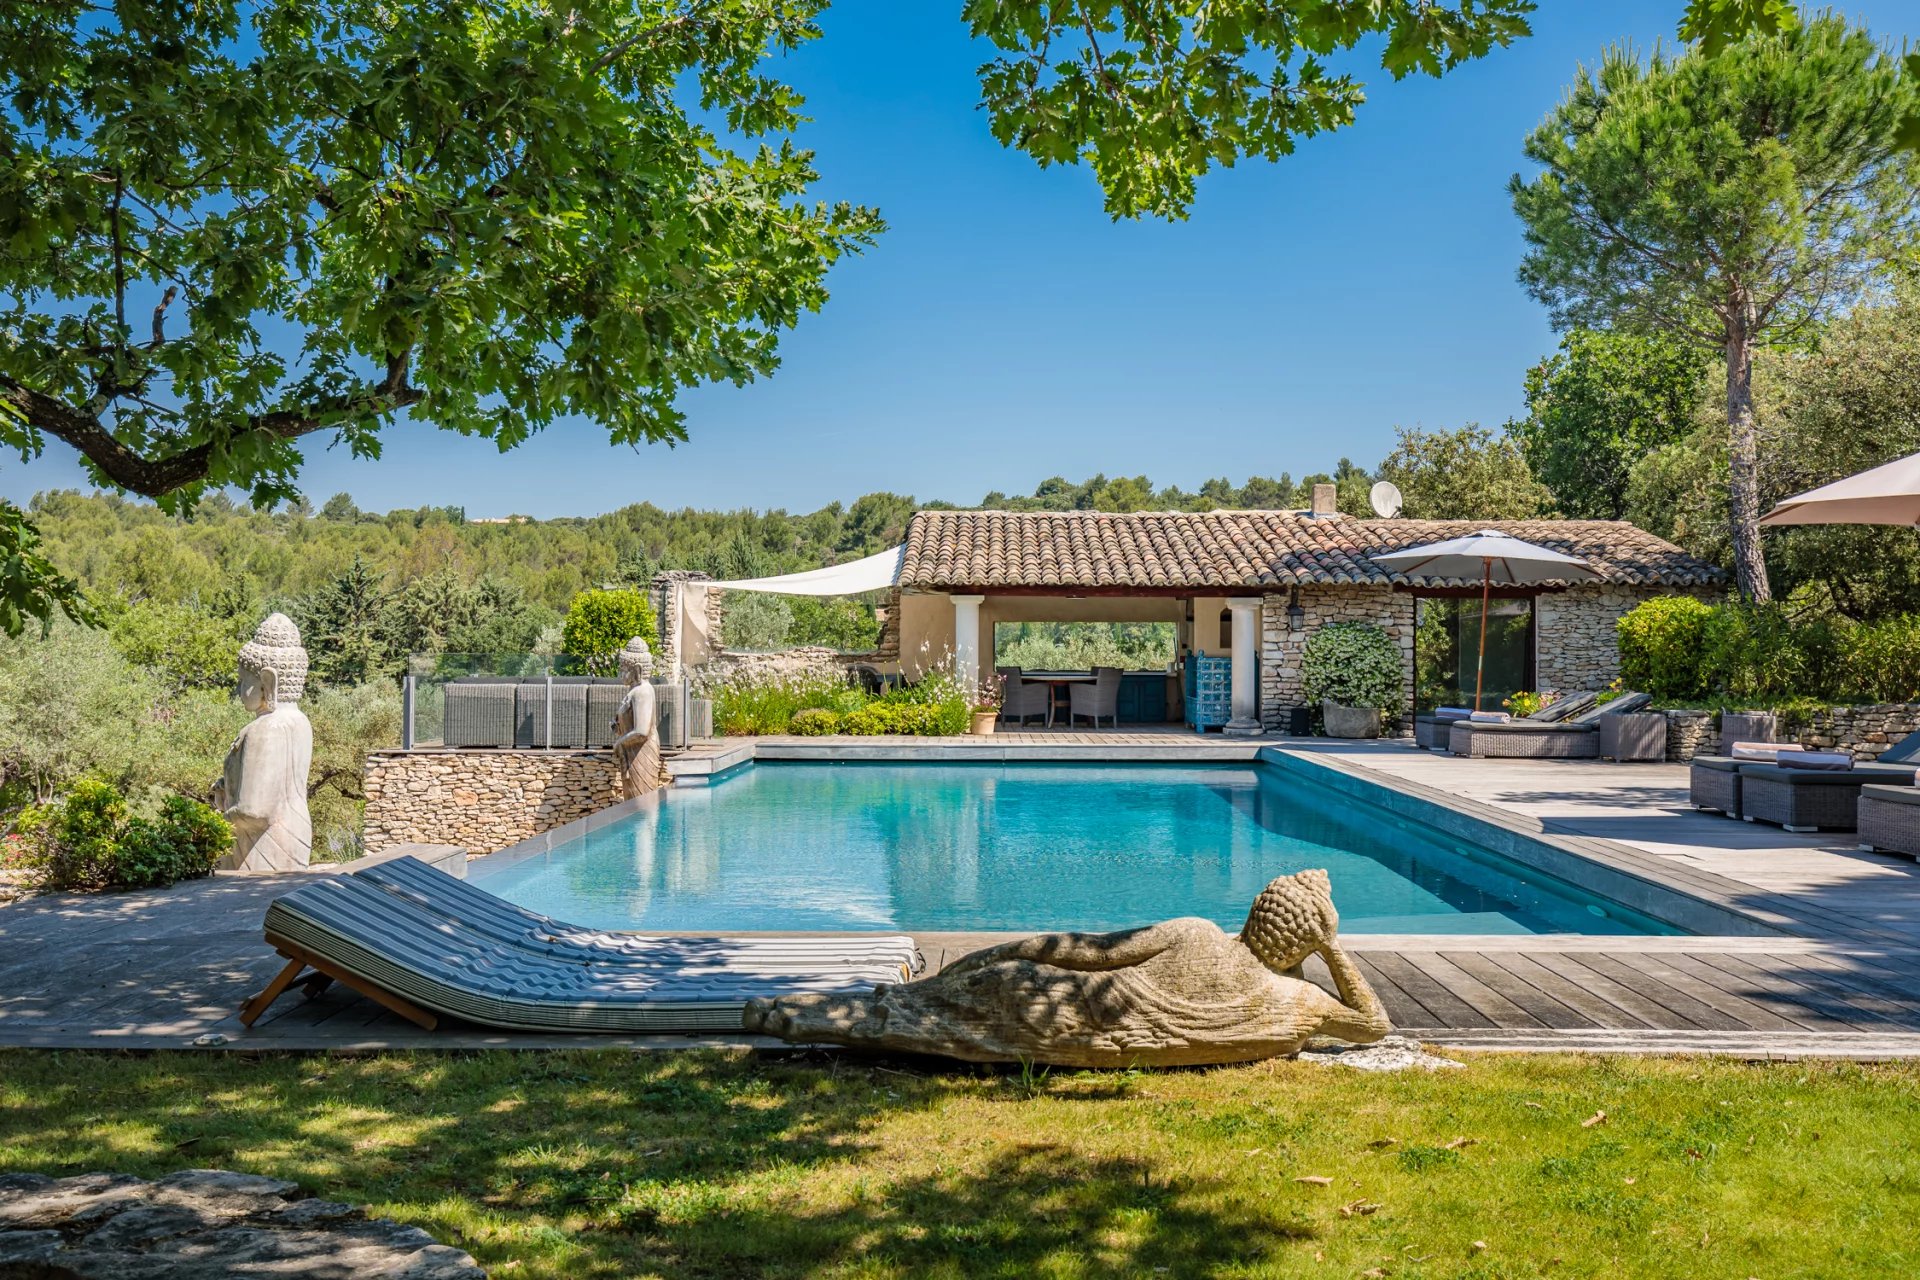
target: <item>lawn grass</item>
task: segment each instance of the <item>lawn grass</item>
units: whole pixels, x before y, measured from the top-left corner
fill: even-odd
[[[1871,1277],[1920,1275],[1920,1067],[1485,1056],[1461,1071],[1380,1076],[1289,1062],[1190,1073],[928,1073],[916,1063],[715,1053],[535,1052],[331,1057],[0,1052],[0,1170],[161,1172],[215,1166],[294,1179],[315,1193],[360,1202],[469,1250],[497,1277],[928,1276]]]

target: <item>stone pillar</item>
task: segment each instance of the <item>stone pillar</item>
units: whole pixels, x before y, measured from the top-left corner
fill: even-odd
[[[979,623],[979,607],[984,601],[984,595],[954,595],[950,597],[955,610],[955,660],[956,674],[968,690],[977,689],[980,682]]]
[[[1224,734],[1235,736],[1258,736],[1264,731],[1259,715],[1259,689],[1257,669],[1260,645],[1260,616],[1262,601],[1256,597],[1235,597],[1228,601],[1232,614],[1231,699],[1232,718],[1223,730]]]

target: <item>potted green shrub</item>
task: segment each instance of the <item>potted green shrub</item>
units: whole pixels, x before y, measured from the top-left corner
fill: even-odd
[[[1378,738],[1384,718],[1397,718],[1404,704],[1406,678],[1399,646],[1382,628],[1369,623],[1341,622],[1325,625],[1308,638],[1302,654],[1302,684],[1305,697],[1321,704],[1325,731],[1329,737],[1360,739]]]

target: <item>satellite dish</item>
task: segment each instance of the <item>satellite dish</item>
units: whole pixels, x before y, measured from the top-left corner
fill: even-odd
[[[1398,487],[1391,482],[1379,481],[1370,488],[1369,499],[1371,507],[1378,516],[1389,519],[1397,517],[1401,513],[1403,506],[1403,497]]]

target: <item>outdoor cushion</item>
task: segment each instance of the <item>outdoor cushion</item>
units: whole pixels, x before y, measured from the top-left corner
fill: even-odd
[[[430,1011],[489,1026],[550,1031],[738,1031],[749,999],[798,992],[860,992],[907,977],[903,966],[886,965],[818,974],[773,974],[593,963],[495,941],[357,876],[332,876],[299,887],[271,902],[264,926],[268,941],[328,972],[345,975]]]
[[[1432,714],[1434,718],[1450,718],[1459,719],[1468,718],[1474,714],[1471,709],[1447,706],[1435,708]]]
[[[692,937],[649,935],[584,928],[537,914],[411,857],[399,857],[351,872],[357,879],[377,886],[495,940],[556,955],[573,955],[585,961],[702,967],[735,967],[759,972],[802,971],[892,965],[918,973],[925,964],[912,938],[902,935],[870,937]]]
[[[1771,763],[1769,758],[1748,759],[1730,756],[1703,756],[1694,756],[1689,763],[1693,766],[1725,772],[1737,772],[1742,766],[1760,763]]]
[[[1485,723],[1502,724],[1513,723],[1513,718],[1510,714],[1503,712],[1472,712],[1467,718],[1477,724]]]
[[[1797,744],[1784,744],[1753,742],[1735,742],[1729,748],[1728,757],[1737,760],[1750,760],[1771,761],[1781,753],[1803,753],[1805,748]]]
[[[1802,751],[1794,753],[1786,753],[1777,758],[1777,763],[1785,768],[1831,771],[1847,771],[1854,765],[1853,758],[1847,753]]]
[[[1755,764],[1743,763],[1739,769],[1743,777],[1782,781],[1795,785],[1841,785],[1858,787],[1867,782],[1903,784],[1912,782],[1914,771],[1913,767],[1901,765],[1856,764],[1849,769],[1835,770],[1792,768],[1777,764]]]
[[[1875,800],[1913,806],[1920,806],[1920,787],[1882,783],[1874,783],[1863,786],[1861,790],[1863,797],[1870,795]]]

